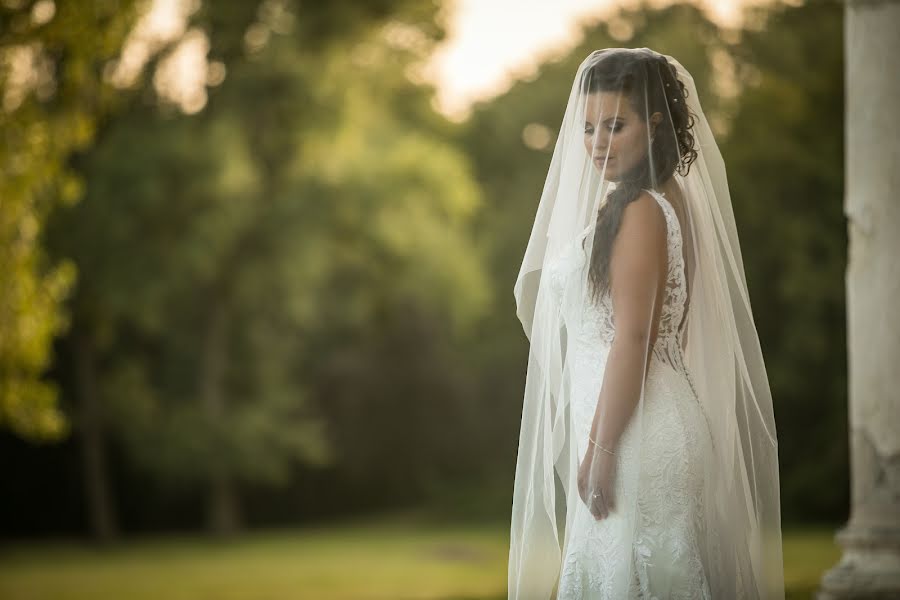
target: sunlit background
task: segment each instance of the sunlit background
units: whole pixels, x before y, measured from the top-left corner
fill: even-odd
[[[0,0],[0,311],[0,461],[6,480],[0,496],[0,598],[142,598],[505,599],[510,508],[527,352],[512,293],[574,72],[589,51],[606,46],[649,47],[677,57],[692,73],[726,161],[750,292],[774,396],[779,432],[787,597],[806,599],[840,554],[832,534],[847,518],[849,500],[844,283],[847,243],[843,195],[843,20],[840,2],[650,2],[502,0],[241,1],[168,0]]]

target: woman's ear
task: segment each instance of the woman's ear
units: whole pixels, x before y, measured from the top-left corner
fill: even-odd
[[[655,132],[656,126],[664,119],[661,112],[657,111],[652,114],[649,120],[650,124],[650,132],[652,136]]]

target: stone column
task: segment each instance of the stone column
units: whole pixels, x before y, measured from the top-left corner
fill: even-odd
[[[823,576],[817,600],[858,599],[900,599],[900,0],[845,0],[845,213],[848,219],[849,259],[846,273],[851,481],[851,509],[849,523],[835,535],[843,550],[841,561]]]

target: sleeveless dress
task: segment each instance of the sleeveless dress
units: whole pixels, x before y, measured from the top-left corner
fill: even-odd
[[[633,417],[619,441],[617,462],[616,508],[605,518],[597,521],[574,488],[566,500],[567,509],[576,511],[564,545],[556,600],[711,599],[707,573],[708,552],[700,546],[707,538],[701,518],[703,479],[700,458],[714,450],[708,424],[683,361],[681,325],[687,294],[680,224],[671,204],[658,192],[647,190],[657,201],[664,212],[667,229],[667,287],[644,390],[644,407],[641,428],[633,428]],[[578,463],[584,455],[614,331],[610,296],[606,293],[598,304],[588,307],[578,338],[570,341],[571,381],[570,431],[576,436]],[[559,294],[570,276],[585,277],[588,264],[580,241],[587,232],[568,245],[548,266],[550,284]],[[627,596],[614,596],[613,581],[616,573],[628,575],[630,588]],[[635,506],[632,522],[617,508]],[[641,437],[639,453],[634,446],[637,435]],[[640,466],[640,477],[627,476]]]

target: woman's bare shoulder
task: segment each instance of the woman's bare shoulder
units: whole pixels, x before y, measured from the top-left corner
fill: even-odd
[[[643,190],[636,199],[625,206],[620,227],[620,231],[625,237],[652,244],[661,240],[665,246],[666,226],[666,219],[662,208],[650,192]]]

